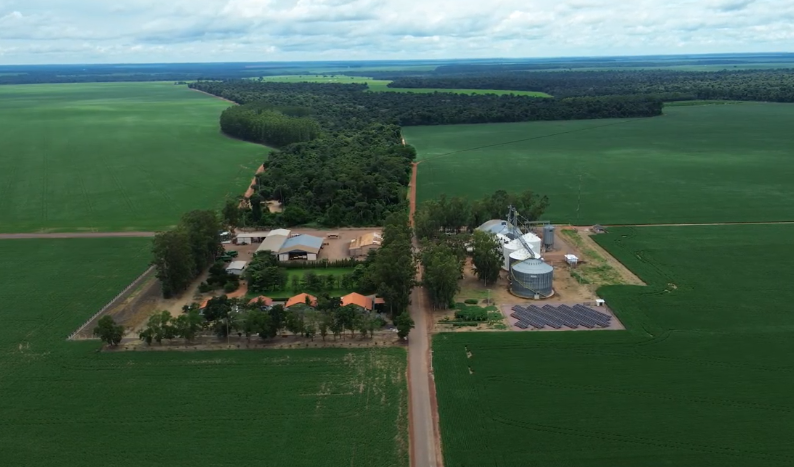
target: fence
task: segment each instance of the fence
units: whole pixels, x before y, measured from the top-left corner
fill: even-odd
[[[122,300],[126,299],[132,291],[150,277],[152,276],[155,270],[154,266],[151,266],[137,278],[132,282],[85,322],[76,330],[67,337],[67,340],[72,340],[77,335],[82,332],[84,328],[104,313],[116,305]]]

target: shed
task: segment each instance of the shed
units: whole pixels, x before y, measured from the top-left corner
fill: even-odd
[[[374,232],[365,234],[350,241],[349,248],[349,255],[352,257],[366,256],[370,250],[380,248],[382,241],[382,236],[377,232]]]
[[[232,261],[226,269],[228,274],[238,275],[242,275],[247,263],[246,261]]]
[[[306,304],[308,299],[309,305],[313,307],[317,306],[317,298],[309,294],[303,293],[292,297],[286,302],[285,307],[288,308],[300,304]]]
[[[266,251],[271,251],[273,255],[277,255],[282,247],[289,237],[291,231],[284,229],[277,229],[268,233],[268,234],[257,249],[257,252]]]
[[[257,232],[241,232],[236,235],[236,243],[241,245],[261,242],[268,236],[268,232],[259,231]]]
[[[280,261],[287,261],[297,259],[304,259],[309,261],[313,261],[317,260],[317,255],[322,247],[323,242],[323,238],[306,235],[298,235],[293,237],[286,239],[278,251]]]
[[[373,308],[373,300],[370,298],[354,292],[345,296],[341,297],[341,306],[356,305],[366,310],[371,311]]]

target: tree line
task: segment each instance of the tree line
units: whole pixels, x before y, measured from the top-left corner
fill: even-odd
[[[773,69],[769,70],[730,70],[710,72],[667,70],[611,70],[589,71],[537,71],[533,72],[505,71],[454,74],[450,75],[436,73],[411,77],[398,77],[387,86],[398,88],[445,88],[484,89],[545,92],[559,98],[572,97],[639,96],[668,101],[711,99],[783,102],[794,102],[794,69]]]
[[[498,190],[491,195],[475,200],[459,197],[448,198],[443,194],[436,200],[428,200],[419,205],[414,216],[414,227],[417,237],[421,239],[435,239],[446,233],[457,233],[464,228],[471,231],[485,222],[492,219],[504,219],[507,213],[507,207],[511,205],[526,219],[530,221],[539,220],[549,205],[549,200],[547,196],[540,196],[529,190],[519,193],[509,193],[503,190]]]
[[[231,107],[221,114],[220,123],[221,128],[224,133],[249,141],[278,147],[300,142],[309,141],[317,137],[321,131],[319,125],[315,120],[305,117],[292,116],[276,109],[266,108],[251,104]]]
[[[217,214],[210,210],[196,210],[185,214],[175,228],[155,234],[152,245],[153,261],[156,271],[156,277],[160,280],[163,296],[167,298],[178,294],[187,289],[194,279],[209,267],[223,251],[220,239],[221,224]]]

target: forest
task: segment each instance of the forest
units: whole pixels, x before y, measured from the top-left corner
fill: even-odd
[[[646,117],[661,115],[662,101],[644,97],[605,96],[546,99],[507,95],[462,95],[446,93],[404,94],[368,92],[366,84],[287,83],[231,80],[191,82],[190,87],[242,104],[227,109],[220,117],[222,132],[234,137],[278,147],[264,164],[265,171],[258,175],[252,203],[252,222],[265,226],[274,221],[291,226],[314,222],[329,227],[347,225],[356,226],[381,224],[389,214],[405,207],[405,188],[409,182],[410,166],[416,155],[414,148],[402,145],[401,126],[604,118]],[[285,209],[280,215],[272,215],[259,208],[264,200],[278,200]]]
[[[705,72],[666,70],[614,70],[592,71],[541,71],[535,72],[503,71],[446,75],[438,74],[410,77],[398,77],[388,86],[399,88],[452,88],[538,91],[547,93],[559,98],[595,96],[619,96],[641,95],[666,101],[713,99],[782,102],[794,102],[794,70],[786,69],[770,70],[748,70]]]

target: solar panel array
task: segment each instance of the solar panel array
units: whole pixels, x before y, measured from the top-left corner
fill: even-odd
[[[588,329],[601,328],[609,328],[611,320],[611,315],[590,308],[582,305],[575,305],[571,307],[564,305],[552,306],[547,304],[541,308],[534,305],[524,306],[515,305],[512,309],[511,317],[517,320],[515,326],[521,329],[526,329],[530,328],[541,329],[548,327],[555,329],[561,329],[565,327],[572,329],[583,327]]]

